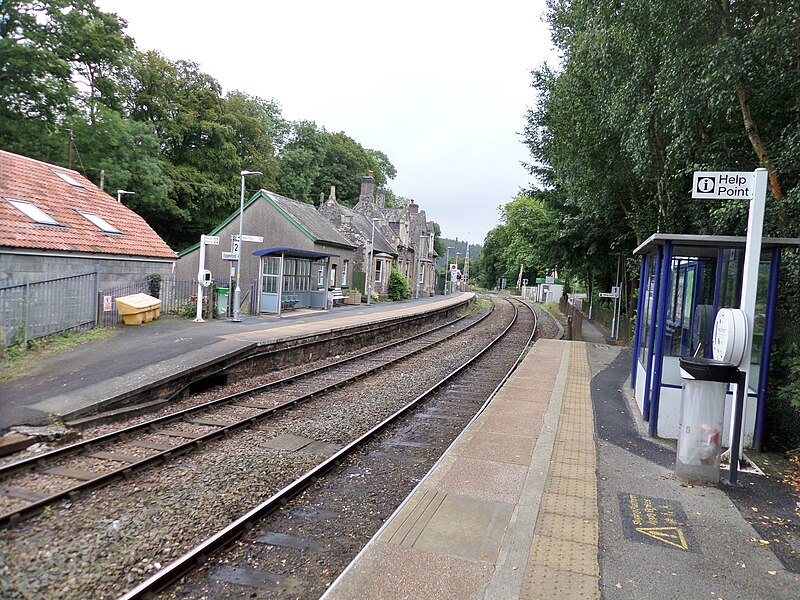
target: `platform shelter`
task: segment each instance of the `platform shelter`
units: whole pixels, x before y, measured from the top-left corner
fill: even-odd
[[[260,258],[260,294],[259,309],[261,313],[280,313],[284,310],[298,308],[316,308],[325,309],[327,305],[328,279],[334,287],[338,280],[335,266],[331,266],[329,259],[340,256],[339,254],[318,252],[286,247],[277,247],[255,251],[253,255]]]
[[[634,254],[642,257],[633,352],[631,383],[637,404],[651,436],[678,438],[681,386],[679,356],[711,356],[711,338],[716,314],[720,308],[739,307],[744,263],[745,237],[707,236],[656,233],[636,248]],[[743,435],[745,445],[760,448],[764,434],[767,384],[782,251],[800,246],[800,239],[763,238],[760,262],[748,396]],[[729,388],[723,432],[726,438],[730,427],[732,390]]]

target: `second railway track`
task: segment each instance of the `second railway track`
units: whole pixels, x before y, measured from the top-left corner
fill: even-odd
[[[500,314],[478,326],[470,336],[444,342],[432,352],[423,353],[349,386],[327,393],[324,403],[300,404],[276,418],[248,428],[235,436],[225,436],[190,456],[178,456],[163,468],[145,470],[112,484],[109,488],[88,494],[76,504],[68,500],[47,507],[45,512],[0,533],[0,597],[50,597],[57,591],[62,598],[113,597],[168,565],[208,534],[293,482],[302,473],[310,471],[405,404],[407,398],[420,395],[431,382],[459,366],[500,329]],[[434,438],[451,439],[461,429],[456,417],[468,420],[475,407],[464,406],[466,415],[449,415],[433,410],[414,428],[418,431],[429,430]],[[394,445],[433,456],[442,449],[423,449],[411,440],[408,445]],[[486,386],[493,378],[483,374],[472,387]],[[447,393],[460,396],[463,382],[458,380]],[[355,528],[352,539],[364,539]],[[380,518],[388,516],[382,508]]]

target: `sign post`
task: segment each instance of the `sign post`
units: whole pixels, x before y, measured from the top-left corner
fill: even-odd
[[[768,175],[767,169],[760,168],[752,172],[695,172],[693,178],[692,197],[703,199],[744,199],[750,201],[745,252],[740,309],[745,313],[748,334],[745,349],[738,367],[744,372],[744,399],[741,415],[737,414],[736,402],[732,411],[730,434],[731,446],[737,438],[740,444],[735,453],[728,449],[733,462],[738,456],[742,456],[743,436],[734,430],[736,422],[743,423],[747,410],[752,350],[752,338],[758,277],[758,269],[760,260]],[[738,469],[738,465],[731,464],[731,469]]]
[[[211,236],[201,235],[198,275],[197,300],[196,317],[193,322],[204,322],[202,315],[203,289],[203,283],[205,268],[205,245],[219,245],[219,237],[215,236]]]

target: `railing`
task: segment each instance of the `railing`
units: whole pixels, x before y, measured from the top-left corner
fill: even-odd
[[[0,286],[0,349],[16,344],[22,344],[25,348],[30,340],[69,330],[89,329],[95,326],[97,319],[97,304],[98,272],[94,272],[60,277],[32,282],[27,278],[22,281]]]

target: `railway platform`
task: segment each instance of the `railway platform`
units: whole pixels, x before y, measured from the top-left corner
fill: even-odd
[[[539,340],[500,390],[322,597],[326,600],[386,599],[467,600],[634,598],[668,599],[679,598],[800,598],[800,571],[787,554],[780,560],[779,541],[791,553],[789,533],[766,530],[750,517],[768,513],[774,523],[778,503],[792,515],[793,502],[782,492],[746,475],[740,489],[683,486],[673,478],[674,449],[667,443],[645,439],[636,428],[624,383],[632,361],[629,350],[607,344],[591,323],[584,323],[585,341]]]
[[[326,311],[313,310],[293,311],[279,318],[275,316],[242,316],[241,322],[214,320],[201,323],[175,318],[164,318],[142,326],[121,328],[108,338],[87,343],[68,352],[41,361],[32,372],[8,381],[0,382],[0,434],[11,427],[21,425],[39,425],[66,420],[110,403],[115,399],[174,377],[181,373],[207,365],[257,346],[314,335],[344,331],[356,326],[420,314],[440,308],[459,304],[474,298],[474,293],[460,293],[398,302],[355,306],[345,305]]]

